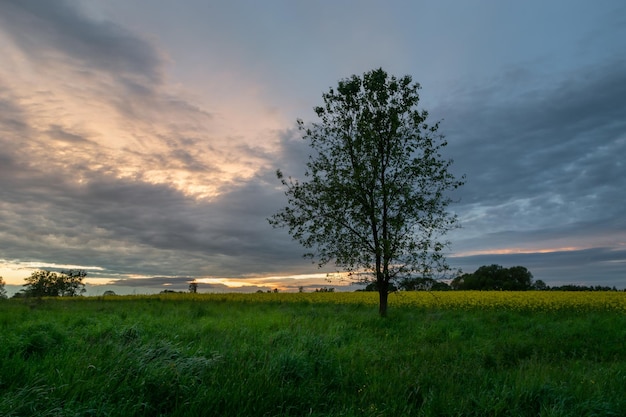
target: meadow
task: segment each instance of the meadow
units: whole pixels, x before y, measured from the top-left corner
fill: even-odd
[[[404,292],[390,295],[389,317],[382,318],[377,315],[377,293],[182,294],[6,300],[0,301],[0,416],[488,416],[622,416],[626,407],[626,292],[484,292],[456,291],[452,292]]]

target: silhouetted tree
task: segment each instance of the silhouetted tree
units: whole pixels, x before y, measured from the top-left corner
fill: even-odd
[[[71,270],[62,271],[59,276],[59,281],[60,287],[59,292],[61,296],[77,296],[85,292],[85,285],[83,282],[87,275],[87,273],[85,270],[73,269],[69,269]]]
[[[448,171],[452,161],[443,158],[440,151],[448,144],[438,132],[439,123],[427,124],[427,112],[417,109],[420,85],[408,75],[398,79],[379,69],[339,81],[338,87],[323,95],[324,105],[314,109],[321,122],[307,127],[298,119],[299,127],[313,151],[306,166],[305,180],[286,179],[281,171],[277,170],[277,176],[287,188],[288,205],[269,220],[273,226],[287,227],[290,234],[306,248],[313,249],[306,256],[317,259],[320,266],[333,261],[338,267],[351,272],[370,271],[379,293],[379,314],[385,316],[387,311],[388,293],[393,290],[393,282],[412,275],[431,275],[448,269],[442,250],[449,244],[440,238],[456,224],[456,217],[446,210],[451,201],[447,192],[463,185]]]
[[[77,270],[72,269],[58,273],[44,270],[34,271],[30,276],[25,279],[26,283],[23,292],[26,297],[43,297],[47,296],[51,297],[62,296],[77,296],[85,292],[85,285],[83,281],[87,274],[84,270]]]
[[[189,292],[192,293],[197,293],[198,287],[198,283],[194,280],[189,283]]]

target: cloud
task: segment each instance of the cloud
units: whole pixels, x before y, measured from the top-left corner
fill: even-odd
[[[0,13],[5,33],[11,36],[23,53],[29,55],[31,59],[42,64],[52,64],[54,69],[61,61],[78,73],[82,71],[91,71],[96,68],[100,71],[119,77],[119,82],[125,84],[127,89],[137,92],[149,90],[151,84],[159,84],[162,79],[162,56],[147,40],[140,38],[122,26],[109,21],[97,21],[89,18],[72,4],[64,0],[60,0],[53,3],[34,0],[8,0],[0,3]]]
[[[265,220],[282,204],[278,181],[270,171],[238,183],[211,200],[196,200],[170,186],[150,183],[130,178],[121,179],[104,172],[89,174],[80,184],[60,173],[56,175],[31,170],[25,178],[8,177],[13,183],[3,180],[6,197],[0,204],[1,240],[0,247],[7,258],[21,259],[28,258],[54,262],[100,265],[106,270],[90,274],[95,277],[137,273],[144,275],[158,274],[200,276],[240,276],[302,270],[301,248],[282,231],[274,231]]]
[[[192,277],[180,277],[176,276],[168,277],[129,277],[112,280],[103,285],[97,285],[99,292],[103,293],[104,289],[115,288],[125,289],[123,293],[130,293],[147,288],[151,288],[156,292],[162,290],[188,291],[189,282],[194,281],[198,284],[198,292],[210,292],[214,293],[227,292],[244,292],[248,293],[259,291],[267,292],[276,289],[287,292],[312,291],[324,287],[331,287],[339,291],[353,291],[364,287],[360,285],[352,285],[348,282],[339,280],[329,281],[326,274],[317,274],[301,275],[296,277],[292,276],[275,276],[240,279],[209,278],[196,280]]]
[[[167,78],[168,59],[153,41],[111,21],[94,19],[70,2],[47,3],[10,1],[0,4],[0,18],[5,24],[0,32],[0,42],[6,46],[7,60],[0,64],[0,105],[3,110],[4,134],[0,136],[3,158],[22,165],[24,169],[52,177],[63,172],[77,181],[86,181],[102,175],[148,183],[172,186],[193,198],[211,198],[244,178],[250,178],[267,164],[267,154],[275,143],[277,118],[264,111],[258,112],[259,103],[237,95],[242,91],[229,91],[230,98],[219,97],[208,103]],[[241,121],[233,116],[245,108],[251,116]]]
[[[457,102],[441,106],[435,112],[446,116],[442,126],[450,143],[448,151],[455,160],[454,171],[467,173],[467,184],[458,192],[461,202],[456,208],[464,224],[463,236],[481,236],[486,232],[533,232],[533,239],[546,238],[545,229],[559,234],[582,229],[594,236],[615,232],[614,226],[618,226],[623,238],[624,232],[621,209],[626,203],[621,182],[615,179],[626,176],[626,168],[620,156],[626,152],[626,121],[618,115],[626,113],[626,61],[616,61],[586,68],[569,74],[536,90],[505,92],[516,74],[506,76],[486,89],[466,91]],[[546,82],[533,77],[524,79],[521,89]],[[599,228],[594,231],[584,225],[593,220]]]
[[[504,77],[485,90],[479,91],[471,90],[462,95],[458,101],[437,112],[453,125],[445,124],[452,149],[464,157],[458,160],[459,168],[475,171],[475,183],[481,187],[489,186],[488,190],[473,188],[470,181],[466,190],[471,198],[477,195],[502,201],[514,196],[528,197],[544,191],[578,194],[578,186],[583,185],[585,190],[603,184],[622,168],[615,159],[605,163],[602,174],[595,168],[614,152],[623,149],[625,122],[620,116],[626,107],[625,62],[620,60],[582,70],[547,85],[537,77],[526,78],[521,87],[524,91],[510,91],[511,77]],[[533,92],[525,89],[537,82],[542,88]]]

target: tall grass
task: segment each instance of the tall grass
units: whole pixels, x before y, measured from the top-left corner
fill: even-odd
[[[277,294],[238,296],[174,296],[50,299],[25,301],[11,300],[0,302],[0,415],[5,416],[467,416],[599,416],[622,415],[626,407],[626,317],[621,310],[598,303],[596,308],[510,308],[490,304],[456,308],[450,303],[438,306],[395,302],[388,318],[379,318],[372,304],[360,298],[339,293],[319,295]]]

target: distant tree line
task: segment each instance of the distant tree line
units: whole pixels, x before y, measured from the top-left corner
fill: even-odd
[[[392,291],[446,291],[450,290],[511,291],[526,291],[530,290],[545,291],[618,291],[615,286],[611,287],[598,285],[594,286],[568,285],[550,287],[542,280],[533,280],[533,276],[529,270],[521,265],[507,268],[495,264],[482,266],[472,273],[461,274],[448,283],[431,278],[420,277],[410,278],[405,278],[392,287]],[[377,282],[372,282],[363,289],[358,291],[378,291]]]
[[[546,290],[557,291],[619,291],[614,285],[613,287],[607,286],[601,286],[599,285],[593,286],[575,285],[569,284],[567,285],[551,287],[547,287]]]

